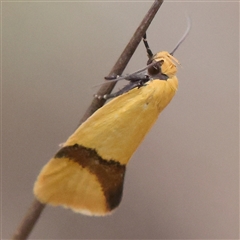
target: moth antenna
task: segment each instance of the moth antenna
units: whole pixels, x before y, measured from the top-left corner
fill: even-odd
[[[179,41],[173,50],[170,54],[173,55],[174,53],[186,38],[188,35],[190,31],[192,23],[191,25],[191,19],[188,15],[187,17],[187,21],[188,25],[187,23],[187,28],[181,39]]]
[[[153,56],[153,54],[148,44],[147,37],[146,33],[144,34],[142,39],[146,49],[149,59],[151,59]]]

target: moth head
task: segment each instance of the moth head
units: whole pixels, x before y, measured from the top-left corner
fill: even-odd
[[[146,33],[144,34],[143,39],[144,44],[146,48],[149,59],[147,63],[148,65],[151,64],[149,67],[148,70],[149,75],[152,76],[161,75],[165,75],[170,78],[171,77],[175,75],[177,71],[177,67],[180,63],[178,61],[173,55],[178,48],[186,38],[190,31],[191,27],[191,21],[190,17],[187,17],[188,26],[185,32],[181,38],[176,45],[172,52],[169,53],[165,51],[157,53],[154,56],[148,44],[147,40]],[[152,64],[154,62],[157,64],[153,65]]]
[[[180,64],[176,58],[174,57],[169,53],[165,51],[155,54],[148,62],[148,64],[152,63],[153,62],[158,62],[158,64],[156,64],[148,69],[148,73],[152,76],[159,74],[159,73],[167,75],[170,78],[175,75],[176,75],[177,69],[177,65],[179,65]]]

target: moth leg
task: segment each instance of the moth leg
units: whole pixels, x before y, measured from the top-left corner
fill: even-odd
[[[146,82],[150,80],[150,77],[147,75],[142,73],[140,74],[136,74],[130,75],[125,77],[126,81],[127,80],[131,82],[118,91],[114,93],[108,94],[103,95],[103,96],[95,95],[93,96],[99,99],[108,99],[116,97],[126,92],[127,92],[136,87],[140,88],[140,87],[144,86]],[[110,79],[108,76],[107,79]],[[117,81],[117,78],[116,79]]]
[[[125,80],[132,81],[137,81],[141,80],[146,81],[150,80],[150,79],[149,75],[144,72],[142,72],[138,73],[140,72],[128,75],[123,76],[119,75],[118,74],[115,78],[115,76],[109,76],[105,77],[104,76],[105,80],[113,81],[117,81],[125,79]]]
[[[118,96],[123,94],[123,93],[127,92],[136,87],[138,87],[138,82],[131,82],[118,91],[114,93],[108,94],[102,95],[104,96],[99,95],[95,95],[93,96],[99,99],[107,99],[105,100],[112,98],[114,98]]]
[[[141,82],[145,83],[150,80],[150,78],[148,74],[144,73],[139,73],[141,74],[137,73],[139,74],[132,74],[128,76],[127,75],[125,79],[132,82]]]
[[[121,77],[124,77],[120,75],[116,75],[118,76],[107,76],[103,78],[106,80],[116,80]]]

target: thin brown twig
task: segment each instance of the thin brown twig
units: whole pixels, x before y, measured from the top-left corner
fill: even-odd
[[[36,199],[35,198],[31,205],[21,222],[19,226],[13,236],[12,239],[21,240],[27,239],[28,236],[31,232],[33,228],[40,216],[45,206],[46,205],[41,203]]]
[[[155,15],[161,6],[164,0],[155,0],[153,4],[135,32],[127,45],[117,61],[110,72],[108,76],[114,76],[121,75],[132,56],[140,42],[144,34],[147,30],[149,26]],[[12,238],[14,240],[22,240],[27,239],[33,228],[40,216],[42,212],[45,207],[45,205],[41,203],[35,198],[23,219],[20,223]],[[92,102],[89,107],[80,121],[80,124],[86,120],[90,116],[98,109],[103,106],[106,100],[104,99],[100,99],[94,98]],[[116,83],[115,81],[104,84],[97,93],[97,95],[101,95],[110,94]]]

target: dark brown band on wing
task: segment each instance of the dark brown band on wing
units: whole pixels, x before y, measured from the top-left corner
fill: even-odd
[[[94,174],[98,179],[102,187],[102,189],[106,198],[107,210],[111,210],[117,207],[121,200],[122,196],[123,186],[125,171],[126,167],[118,162],[113,160],[105,160],[98,155],[94,149],[88,148],[76,144],[72,146],[66,146],[59,150],[55,156],[55,158],[68,158],[73,161],[78,163],[82,167],[88,169],[90,173]]]

